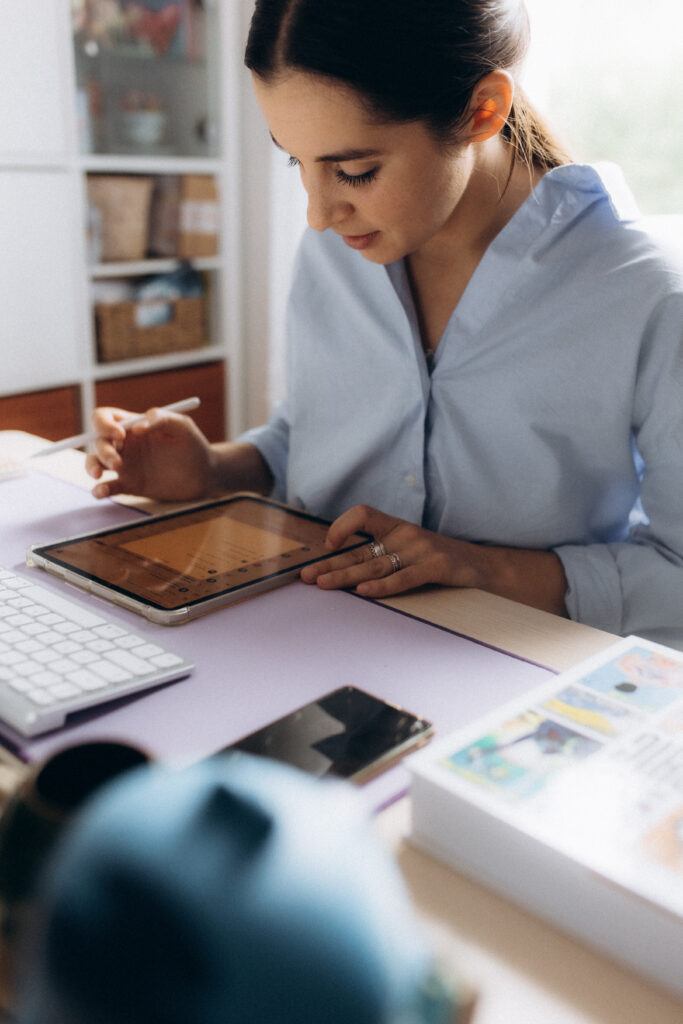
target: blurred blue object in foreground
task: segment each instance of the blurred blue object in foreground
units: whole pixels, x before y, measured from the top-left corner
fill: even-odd
[[[455,990],[440,981],[394,862],[375,837],[358,796],[349,784],[315,780],[281,764],[244,755],[221,755],[180,771],[153,765],[134,770],[99,791],[67,831],[46,878],[41,907],[42,924],[26,964],[26,993],[18,1014],[21,1024],[295,1024],[460,1024],[470,1016]]]

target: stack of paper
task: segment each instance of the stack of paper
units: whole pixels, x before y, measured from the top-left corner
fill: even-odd
[[[630,636],[506,706],[436,743],[412,759],[412,842],[683,997],[683,653]]]

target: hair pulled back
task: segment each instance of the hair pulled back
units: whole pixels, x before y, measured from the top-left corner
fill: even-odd
[[[422,121],[443,142],[454,142],[466,118],[475,85],[490,72],[501,69],[515,74],[523,62],[529,44],[529,22],[523,0],[256,0],[245,56],[245,65],[267,82],[292,69],[332,77],[357,90],[378,118],[399,122]],[[512,144],[513,158],[525,165],[548,169],[567,162],[569,158],[517,85],[513,105],[502,135]]]

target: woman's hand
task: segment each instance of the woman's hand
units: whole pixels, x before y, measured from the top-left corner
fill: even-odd
[[[102,407],[93,412],[93,425],[97,435],[95,451],[86,456],[86,470],[98,481],[106,470],[113,470],[117,475],[115,479],[97,484],[93,489],[94,497],[102,498],[121,493],[129,493],[161,500],[192,500],[206,496],[213,491],[216,476],[215,455],[207,439],[190,417],[157,409],[150,409],[144,419],[125,430],[120,423],[135,414],[118,408]]]
[[[428,584],[437,584],[453,587],[474,587],[561,615],[567,616],[564,599],[567,584],[560,559],[552,552],[493,547],[470,543],[441,535],[360,504],[337,518],[328,531],[327,542],[331,550],[338,548],[355,532],[367,532],[375,538],[375,549],[369,544],[355,550],[306,567],[300,575],[304,582],[313,583],[324,589],[354,588],[359,595],[374,598],[383,598]],[[379,554],[375,553],[377,544],[381,545]]]

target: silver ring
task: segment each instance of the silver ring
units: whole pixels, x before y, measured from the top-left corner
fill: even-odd
[[[398,553],[392,552],[388,553],[388,557],[391,563],[391,574],[398,572],[402,567],[402,563]]]
[[[381,557],[387,554],[386,550],[384,546],[381,542],[377,541],[373,541],[368,545],[368,549],[370,553],[371,558]]]

